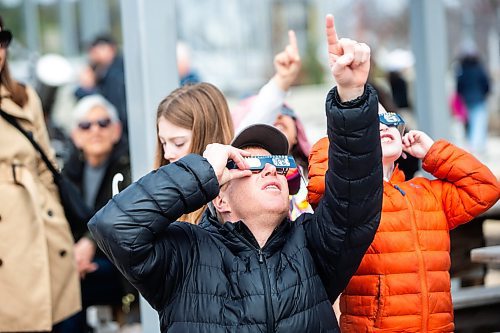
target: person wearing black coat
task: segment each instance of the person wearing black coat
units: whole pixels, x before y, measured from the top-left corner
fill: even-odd
[[[209,144],[202,156],[191,154],[146,175],[117,195],[90,220],[89,228],[98,245],[160,315],[161,332],[338,332],[338,325],[332,309],[332,303],[344,288],[356,270],[378,227],[382,202],[382,170],[377,95],[366,82],[369,69],[370,50],[367,45],[336,37],[332,16],[327,16],[327,27],[331,68],[338,85],[327,95],[326,110],[330,147],[325,196],[314,214],[305,213],[293,222],[288,219],[288,190],[285,167],[277,161],[250,172],[247,156],[256,155],[286,155],[289,149],[286,137],[274,127],[262,124],[253,125],[245,129],[233,140],[232,145]],[[175,221],[183,214],[196,209],[210,202],[199,226]],[[231,159],[239,169],[227,169]]]
[[[486,71],[481,63],[477,52],[470,50],[465,53],[460,60],[456,75],[457,84],[456,85],[456,91],[462,98],[467,108],[467,139],[469,147],[473,152],[481,154],[485,153],[486,149],[488,133],[488,109],[486,101],[490,88],[489,78]]]
[[[104,206],[113,196],[113,186],[118,190],[122,190],[131,183],[130,162],[128,144],[125,137],[121,137],[121,125],[116,108],[101,95],[90,95],[81,99],[73,110],[74,124],[71,135],[75,148],[69,158],[64,165],[62,172],[79,190],[85,203],[89,208],[94,213]],[[72,224],[72,232],[76,243],[74,247],[77,267],[81,278],[82,304],[84,311],[63,323],[63,332],[73,333],[86,332],[86,309],[93,305],[109,305],[118,310],[122,305],[122,298],[130,294],[138,294],[109,260],[103,252],[98,249],[86,227],[78,228]]]
[[[89,64],[80,75],[80,82],[78,87],[75,92],[75,97],[78,99],[94,94],[99,94],[106,98],[116,108],[122,127],[123,137],[128,138],[128,124],[124,66],[124,61],[122,55],[118,52],[118,47],[115,41],[112,37],[105,35],[95,37],[88,50]]]
[[[96,193],[95,199],[91,206],[92,211],[95,213],[107,203],[112,196],[112,188],[113,178],[118,174],[123,175],[123,179],[119,184],[119,190],[123,189],[131,183],[131,176],[130,163],[129,148],[127,140],[123,138],[114,145],[109,158],[109,163],[106,168],[101,182]],[[69,157],[64,166],[63,172],[66,177],[80,189],[83,195],[83,179],[85,160],[83,153],[74,147]],[[76,239],[81,238],[84,234],[73,234]]]

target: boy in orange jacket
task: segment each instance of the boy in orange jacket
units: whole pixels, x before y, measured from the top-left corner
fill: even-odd
[[[398,114],[383,112],[379,114],[384,178],[384,192],[381,222],[374,240],[365,255],[357,271],[340,297],[340,326],[342,332],[376,332],[381,331],[402,332],[454,332],[454,327],[449,270],[450,266],[450,245],[449,230],[469,221],[495,204],[500,195],[500,184],[489,169],[470,154],[444,140],[434,141],[422,131],[411,130],[402,137],[404,122]],[[315,207],[324,192],[324,176],[327,166],[328,141],[325,137],[315,144],[310,155],[308,195],[308,200]],[[394,163],[404,152],[423,160],[423,169],[437,178],[433,180],[419,177],[406,181],[403,173]]]

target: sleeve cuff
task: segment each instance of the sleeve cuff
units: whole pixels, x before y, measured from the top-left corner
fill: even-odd
[[[367,100],[368,96],[368,90],[367,88],[368,84],[365,84],[364,91],[362,95],[352,100],[342,102],[338,93],[337,87],[334,88],[333,94],[335,102],[339,107],[344,108],[355,108],[360,106]]]

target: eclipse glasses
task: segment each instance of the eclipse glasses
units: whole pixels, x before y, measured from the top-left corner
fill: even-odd
[[[379,118],[379,122],[389,127],[396,127],[402,135],[404,134],[405,126],[405,122],[401,116],[399,114],[391,112],[383,112],[385,113],[380,113],[378,114]]]
[[[269,156],[256,156],[244,157],[246,162],[249,166],[249,170],[250,170],[254,173],[260,173],[264,169],[266,164],[270,164],[274,166],[278,174],[282,175],[286,175],[290,168],[296,168],[296,162],[292,156],[282,155],[271,155]],[[229,169],[238,169],[237,165],[233,160],[229,160],[226,166]]]

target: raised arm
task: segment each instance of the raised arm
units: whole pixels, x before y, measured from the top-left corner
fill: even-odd
[[[191,261],[189,254],[193,239],[189,229],[182,224],[171,224],[183,214],[198,209],[216,196],[220,188],[210,164],[199,155],[189,155],[179,161],[160,168],[143,177],[112,198],[90,221],[88,227],[97,244],[101,248],[124,275],[141,293],[153,307],[159,306],[172,294],[173,290],[184,274],[185,262]]]
[[[411,130],[402,139],[404,151],[423,161],[423,168],[438,179],[431,181],[431,185],[436,196],[441,199],[444,212],[450,229],[467,222],[487,210],[498,201],[500,194],[500,183],[488,168],[471,154],[444,140],[433,141],[427,134],[421,131]]]
[[[181,284],[190,266],[192,247],[199,244],[192,229],[197,227],[186,223],[172,223],[183,214],[196,210],[216,197],[219,192],[219,186],[232,179],[247,176],[252,173],[247,168],[242,156],[246,156],[250,153],[229,146],[214,144],[208,146],[203,157],[192,154],[148,174],[115,196],[91,220],[88,225],[96,242],[130,282],[135,286],[152,306],[156,308],[165,303]],[[235,161],[242,170],[227,170],[226,165],[229,158]]]
[[[449,228],[452,229],[471,220],[475,217],[486,211],[497,202],[500,196],[500,185],[498,181],[491,171],[482,163],[469,153],[444,140],[438,140],[433,144],[428,153],[423,160],[423,168],[438,179],[430,182],[434,192],[441,199],[444,213],[445,213]]]
[[[274,61],[275,75],[270,79],[268,83],[261,88],[252,104],[251,110],[243,119],[236,130],[237,134],[242,129],[253,124],[260,123],[273,124],[284,102],[288,92],[291,86],[295,81],[301,69],[301,61],[296,38],[295,32],[291,30],[288,32],[289,42],[285,49],[275,56]]]
[[[329,155],[328,170],[325,177],[325,193],[316,210],[313,221],[305,225],[309,245],[332,303],[345,287],[357,268],[366,250],[372,241],[379,223],[382,204],[382,173],[381,152],[378,117],[378,102],[375,90],[366,84],[370,63],[370,50],[366,44],[361,44],[349,39],[338,39],[334,26],[333,17],[329,15],[326,22],[330,68],[338,86],[332,89],[327,96],[326,107],[329,144]]]

